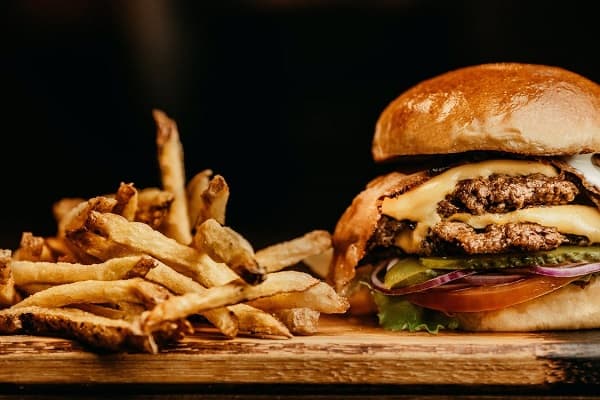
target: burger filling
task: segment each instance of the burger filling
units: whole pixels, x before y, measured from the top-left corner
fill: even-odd
[[[379,310],[380,321],[386,328],[435,331],[440,328],[455,328],[459,326],[454,314],[495,310],[532,300],[572,283],[584,285],[600,268],[600,213],[579,176],[562,171],[548,163],[520,160],[489,160],[448,169],[407,192],[381,199],[382,217],[368,245],[369,253],[380,254],[379,260],[368,260],[375,266],[370,280]]]

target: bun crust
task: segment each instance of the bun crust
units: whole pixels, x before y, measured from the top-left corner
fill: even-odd
[[[570,330],[600,328],[600,279],[594,277],[587,286],[583,288],[572,284],[531,301],[496,311],[472,313],[459,313],[455,315],[460,321],[461,328],[470,331],[524,331],[559,330]]]
[[[560,68],[540,65],[508,63],[472,66],[449,72],[417,84],[389,104],[378,119],[372,146],[374,160],[379,162],[406,156],[459,153],[470,151],[497,151],[536,156],[568,155],[600,151],[600,86],[577,74]]]

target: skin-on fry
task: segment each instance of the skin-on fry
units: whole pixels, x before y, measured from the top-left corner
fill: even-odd
[[[260,250],[255,253],[255,258],[261,266],[265,268],[266,272],[274,272],[301,262],[305,258],[318,254],[332,247],[330,233],[322,230],[316,230],[306,234],[301,237],[285,242],[279,243]]]
[[[12,252],[10,250],[0,249],[0,305],[7,306],[14,304],[20,300],[20,297],[15,289],[14,278],[10,266]]]
[[[320,312],[307,308],[294,308],[292,309],[284,309],[275,311],[274,314],[289,330],[292,334],[299,335],[312,335],[318,332],[318,323],[320,315]]]
[[[67,231],[79,229],[83,226],[88,216],[89,212],[93,210],[101,212],[111,212],[116,204],[116,200],[114,199],[102,196],[98,196],[90,199],[86,202],[80,204],[67,213],[64,218],[61,219],[58,224],[58,237],[63,237],[66,235]]]
[[[190,325],[184,321],[179,321],[161,326],[151,335],[143,332],[137,323],[133,323],[120,319],[112,319],[92,314],[79,309],[69,308],[47,308],[31,306],[33,307],[11,308],[0,311],[0,333],[7,334],[26,334],[60,336],[70,339],[74,339],[93,348],[111,351],[120,351],[128,349],[156,354],[158,350],[157,339],[159,343],[173,341],[179,339],[183,333],[189,333]]]
[[[148,307],[152,307],[161,302],[165,301],[169,296],[169,292],[163,287],[139,278],[111,281],[82,281],[55,286],[34,294],[12,306],[16,308],[34,306],[51,308],[81,303],[110,303],[127,302],[144,304]]]
[[[176,123],[163,112],[159,110],[153,110],[153,116],[157,127],[156,140],[158,151],[158,158],[163,188],[173,194],[174,200],[166,219],[164,228],[166,235],[187,246],[191,241],[191,228],[188,217],[187,203],[187,199],[185,191],[185,174],[183,148],[180,141],[178,129]]]
[[[212,218],[218,221],[221,225],[225,225],[226,208],[230,193],[228,184],[221,175],[215,175],[210,181],[207,189],[201,195],[203,208],[201,208],[195,223],[197,225],[203,222],[207,219]]]
[[[193,247],[201,251],[206,253],[217,262],[223,262],[229,266],[239,275],[243,275],[245,271],[256,274],[263,274],[264,270],[258,264],[254,258],[254,252],[252,247],[247,240],[235,231],[218,223],[216,220],[211,218],[206,220],[196,228],[196,232],[193,239]]]
[[[188,218],[191,226],[196,225],[199,215],[205,207],[204,201],[202,195],[207,189],[209,185],[211,176],[213,175],[213,170],[207,169],[198,173],[187,183],[186,190],[188,205]]]
[[[128,221],[122,217],[115,214],[105,213],[100,213],[92,211],[89,216],[86,226],[91,230],[101,232],[101,234],[115,242],[128,247],[134,252],[148,254],[168,264],[180,272],[193,278],[206,287],[218,286],[240,279],[226,264],[214,262],[209,256],[190,247],[185,246],[142,223]]]
[[[142,258],[141,256],[130,256],[128,257],[113,258],[102,263],[85,265],[76,263],[50,262],[12,261],[9,266],[12,270],[16,286],[26,285],[33,283],[40,283],[61,284],[87,280],[116,280],[135,275],[131,273]]]
[[[115,195],[116,203],[112,211],[117,214],[121,215],[130,221],[134,220],[137,211],[138,197],[138,193],[132,182],[127,184],[122,182],[121,183]]]
[[[257,337],[282,338],[291,338],[292,335],[286,326],[279,320],[270,314],[244,304],[237,304],[229,307],[229,308],[235,315],[239,323],[239,330],[241,334]]]
[[[268,311],[281,309],[302,308],[308,308],[325,313],[345,313],[349,307],[347,300],[343,297],[339,296],[331,286],[323,282],[319,283],[302,292],[280,293],[270,297],[266,297],[255,300],[249,303],[251,306]]]
[[[189,293],[184,295],[172,297],[168,300],[155,306],[152,310],[142,314],[141,322],[146,331],[153,331],[155,326],[159,326],[162,322],[177,320],[195,314],[218,308],[284,292],[303,291],[320,282],[308,274],[295,271],[285,271],[268,275],[263,282],[254,286],[236,282],[221,286],[209,288],[203,293]]]
[[[166,219],[174,199],[174,197],[172,193],[155,188],[147,188],[138,192],[138,205],[134,221],[146,223],[154,229],[159,229],[163,224]]]
[[[94,233],[85,228],[68,232],[66,238],[71,247],[78,250],[78,254],[85,254],[89,257],[93,257],[99,260],[108,260],[112,258],[116,258],[139,254],[141,253],[133,250],[126,246],[122,245],[104,237]]]
[[[54,256],[50,248],[47,246],[44,238],[39,236],[35,236],[30,232],[23,232],[22,235],[19,248],[15,252],[12,259],[35,261],[54,261]]]

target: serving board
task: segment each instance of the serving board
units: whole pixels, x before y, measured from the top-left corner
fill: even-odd
[[[152,384],[160,383],[183,384],[290,383],[349,384],[468,385],[540,385],[557,383],[566,384],[596,384],[600,382],[600,330],[574,332],[469,334],[456,332],[433,335],[425,333],[395,333],[382,330],[371,321],[339,318],[322,318],[318,335],[282,340],[242,338],[227,340],[210,331],[187,338],[174,347],[157,354],[97,354],[87,351],[75,342],[62,339],[26,336],[0,336],[0,383],[23,384],[61,384],[70,383],[117,384],[121,383]]]

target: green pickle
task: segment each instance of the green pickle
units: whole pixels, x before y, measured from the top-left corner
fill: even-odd
[[[600,246],[562,246],[554,250],[529,253],[513,253],[490,255],[481,255],[462,257],[425,257],[419,258],[419,262],[425,267],[431,269],[497,269],[515,267],[525,267],[535,265],[558,264],[568,262],[585,262],[600,261]]]
[[[489,255],[480,255],[457,257],[422,257],[418,258],[412,257],[401,259],[388,270],[384,279],[384,284],[389,288],[397,288],[417,284],[433,278],[450,270],[463,269],[478,269],[482,270],[491,269],[516,268],[537,265],[559,264],[569,262],[589,262],[600,261],[600,245],[592,246],[562,246],[554,250],[529,253],[512,253]]]

